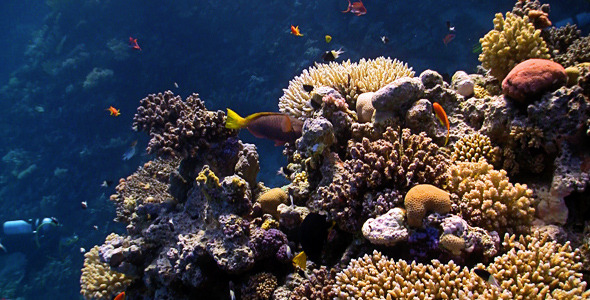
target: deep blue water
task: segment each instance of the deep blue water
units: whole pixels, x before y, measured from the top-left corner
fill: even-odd
[[[343,60],[387,56],[407,62],[418,73],[426,69],[452,74],[457,70],[474,71],[479,62],[471,47],[491,29],[494,13],[510,11],[514,1],[365,1],[368,14],[359,17],[340,13],[347,5],[346,0],[316,1],[197,1],[138,1],[46,1],[16,1],[8,0],[0,4],[0,158],[0,221],[54,216],[60,220],[62,237],[79,236],[77,243],[61,249],[38,249],[34,246],[22,248],[23,255],[0,256],[0,297],[27,299],[74,299],[79,298],[79,277],[83,259],[79,247],[89,248],[102,242],[111,231],[124,232],[124,227],[113,222],[115,208],[107,199],[114,189],[99,187],[103,180],[117,180],[130,174],[140,165],[151,158],[142,151],[129,161],[122,161],[121,156],[132,141],[139,140],[138,149],[143,149],[147,143],[147,135],[131,131],[132,119],[140,99],[148,94],[171,90],[185,97],[197,91],[210,110],[231,108],[243,115],[261,111],[277,111],[278,100],[289,80],[320,59],[322,51],[343,48]],[[275,172],[285,162],[280,149],[270,141],[256,139],[245,130],[239,137],[258,146],[262,168],[259,178],[269,186],[279,186],[282,182]],[[584,0],[551,1],[551,19],[555,22],[579,12],[590,12],[590,3]],[[95,86],[83,87],[86,76],[95,68],[112,70],[113,75],[97,82]],[[441,42],[447,31],[446,20],[456,26],[456,38],[446,46]],[[142,51],[133,51],[126,46],[129,35],[138,38]],[[119,118],[110,117],[105,110],[110,104],[122,110]],[[299,25],[304,36],[299,38],[289,34],[290,24]],[[334,38],[329,45],[323,40],[326,33]],[[80,209],[80,201],[88,201],[88,210]],[[379,40],[383,34],[391,40],[385,45]]]

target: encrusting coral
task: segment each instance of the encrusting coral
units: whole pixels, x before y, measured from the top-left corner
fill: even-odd
[[[129,276],[111,269],[109,264],[100,261],[99,254],[99,246],[95,246],[85,254],[84,266],[82,269],[82,274],[80,280],[82,296],[86,299],[106,300],[111,298],[126,289],[128,285],[132,282],[133,278]],[[113,233],[106,237],[107,242],[108,241],[119,236]]]
[[[136,172],[124,179],[120,179],[119,184],[115,187],[116,193],[110,196],[110,200],[116,204],[117,221],[127,223],[131,222],[132,218],[136,217],[135,213],[140,206],[148,205],[160,204],[173,201],[173,197],[168,192],[168,187],[170,174],[177,168],[180,162],[178,159],[164,159],[158,158],[143,164]]]
[[[494,170],[492,165],[483,160],[478,162],[459,162],[449,168],[449,178],[446,189],[453,194],[451,198],[458,207],[461,216],[472,226],[478,226],[490,231],[507,232],[528,232],[535,213],[533,193],[526,185],[517,184],[513,185],[509,180],[504,170]]]
[[[207,110],[197,94],[191,94],[184,102],[180,96],[175,96],[170,90],[163,93],[151,94],[140,101],[140,105],[134,118],[133,128],[137,131],[141,130],[149,133],[150,139],[147,149],[147,153],[156,153],[167,156],[194,157],[200,148],[207,148],[212,141],[221,141],[237,134],[235,130],[225,129],[225,113],[221,111],[213,112]]]
[[[284,94],[279,100],[279,107],[280,111],[301,119],[310,117],[313,111],[309,103],[311,97],[309,93],[304,90],[303,85],[310,85],[315,87],[326,86],[332,87],[345,97],[349,107],[356,107],[356,100],[359,95],[366,92],[373,92],[398,78],[408,76],[413,78],[414,72],[406,64],[394,59],[379,57],[375,59],[362,59],[358,62],[351,63],[350,59],[341,63],[331,62],[328,64],[317,64],[304,71],[289,82],[288,88],[283,90]]]
[[[550,57],[545,41],[540,37],[541,31],[535,28],[529,21],[528,16],[522,18],[507,11],[505,20],[500,12],[496,15],[493,21],[494,25],[494,29],[487,33],[480,41],[482,48],[482,52],[479,56],[479,60],[484,68],[489,69],[491,74],[499,80],[503,80],[504,78],[515,65],[529,58],[540,58],[549,59]]]

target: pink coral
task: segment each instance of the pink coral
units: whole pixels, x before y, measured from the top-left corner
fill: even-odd
[[[567,76],[563,67],[559,64],[549,60],[543,59],[529,59],[520,63],[513,68],[502,82],[502,89],[504,94],[523,104],[527,104],[538,99],[544,92],[551,91],[564,85],[567,80]]]

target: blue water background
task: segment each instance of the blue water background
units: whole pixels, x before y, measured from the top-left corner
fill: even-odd
[[[79,236],[79,241],[51,255],[32,247],[16,260],[0,259],[0,297],[32,299],[79,299],[79,273],[84,259],[78,248],[90,249],[94,244],[101,244],[109,232],[124,233],[124,226],[113,222],[114,208],[107,198],[115,189],[99,187],[103,180],[114,180],[130,175],[139,166],[153,157],[144,153],[148,135],[131,131],[132,119],[140,99],[149,94],[170,89],[184,97],[197,91],[210,110],[231,108],[244,115],[262,111],[277,111],[278,100],[291,79],[319,60],[323,51],[342,48],[345,52],[342,57],[353,60],[386,56],[407,62],[418,73],[428,68],[452,75],[457,69],[473,73],[479,61],[471,48],[491,29],[494,13],[510,11],[515,1],[365,1],[368,14],[360,17],[339,12],[347,7],[347,1],[187,1],[46,1],[17,1],[7,0],[0,3],[0,198],[0,221],[55,216],[64,224],[61,230],[64,237]],[[274,147],[272,141],[256,139],[245,130],[240,135],[243,141],[257,144],[262,167],[259,178],[272,188],[285,183],[275,172],[285,162],[280,147]],[[581,12],[590,12],[589,1],[549,1],[552,9],[550,17],[554,22]],[[112,70],[113,74],[84,87],[86,76],[95,68]],[[138,140],[138,155],[127,161],[120,159],[133,140]],[[456,38],[446,46],[441,41],[447,33],[446,20],[456,26]],[[126,45],[129,36],[136,37],[143,51],[134,51]],[[112,117],[104,110],[111,105],[121,109],[121,117]],[[289,34],[289,25],[299,25],[304,37]],[[88,210],[81,210],[80,201],[88,201]],[[388,44],[381,43],[380,38],[384,34],[390,39]],[[326,33],[333,37],[329,45],[323,40]]]

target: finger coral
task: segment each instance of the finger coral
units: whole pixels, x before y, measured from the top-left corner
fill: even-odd
[[[352,232],[358,231],[366,219],[377,216],[375,208],[379,207],[380,215],[397,206],[401,206],[402,194],[414,185],[426,183],[441,186],[446,180],[447,159],[440,153],[437,145],[424,133],[418,135],[412,134],[409,129],[395,130],[389,126],[380,139],[372,141],[365,137],[349,141],[345,161],[332,164],[336,168],[331,183],[318,187],[318,192],[313,196],[310,205],[326,211],[338,224],[341,229]],[[368,201],[372,201],[372,205],[364,205]]]
[[[191,94],[184,102],[180,96],[175,96],[170,90],[163,93],[151,94],[141,100],[136,114],[134,118],[133,128],[138,131],[140,130],[148,132],[150,136],[147,152],[167,156],[194,157],[200,148],[208,148],[210,141],[220,141],[236,134],[236,131],[225,129],[225,114],[221,111],[213,112],[206,109],[198,94]]]
[[[580,249],[573,250],[569,241],[562,245],[554,241],[548,241],[548,235],[540,236],[538,231],[532,235],[522,236],[517,240],[515,235],[510,236],[506,233],[503,244],[508,252],[496,259],[489,269],[490,273],[495,274],[495,278],[503,289],[512,293],[515,299],[589,299],[590,291],[586,291],[586,282],[582,280],[580,256]]]
[[[505,20],[500,12],[496,15],[493,21],[494,25],[494,29],[487,33],[480,41],[482,48],[482,52],[479,56],[479,60],[484,68],[489,69],[491,74],[500,80],[504,78],[515,65],[529,58],[539,58],[550,59],[545,41],[540,37],[541,31],[536,29],[530,22],[527,15],[522,18],[507,11]]]
[[[416,227],[422,227],[422,221],[427,212],[436,212],[440,214],[448,213],[451,209],[451,201],[448,192],[440,189],[435,186],[427,184],[420,184],[411,188],[407,193],[405,197],[404,202],[407,212],[407,221],[409,226]]]
[[[303,85],[310,85],[315,87],[324,86],[332,87],[338,91],[345,97],[349,107],[356,107],[356,100],[359,95],[366,92],[374,92],[389,83],[393,82],[395,79],[407,76],[413,77],[414,73],[406,64],[397,60],[383,57],[379,57],[375,59],[362,59],[358,62],[351,63],[350,60],[341,63],[331,62],[328,64],[318,64],[303,71],[301,75],[297,76],[289,82],[288,88],[283,90],[284,94],[279,100],[279,108],[281,112],[286,113],[294,117],[301,118],[306,118],[310,117],[313,110],[309,103],[311,97],[309,93],[304,90]]]
[[[100,261],[98,252],[100,247],[95,246],[85,254],[84,266],[82,269],[82,274],[80,280],[82,296],[86,299],[92,299],[103,300],[110,299],[127,288],[133,279],[129,276],[112,270],[108,264]],[[113,233],[106,238],[107,241],[118,236]]]
[[[528,232],[529,228],[534,216],[535,210],[533,206],[532,190],[528,189],[526,185],[517,184],[513,185],[509,180],[504,170],[497,171],[485,161],[477,162],[459,162],[449,168],[449,179],[447,185],[447,190],[452,193],[460,212],[461,217],[467,221],[471,226],[481,227],[487,230],[501,232]]]
[[[453,161],[472,162],[476,162],[481,160],[485,160],[491,163],[495,162],[498,158],[497,149],[493,148],[489,137],[478,133],[474,133],[463,137],[453,145],[453,152],[451,158]]]

